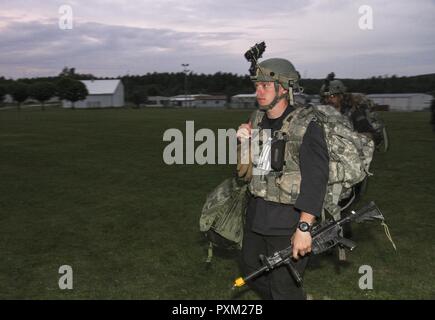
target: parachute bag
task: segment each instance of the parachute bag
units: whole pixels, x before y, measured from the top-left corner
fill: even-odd
[[[218,247],[229,250],[242,249],[243,230],[248,199],[248,184],[234,177],[235,178],[228,178],[218,185],[208,196],[202,210],[199,223],[201,231],[209,242],[208,256],[206,262],[210,262],[213,254],[213,247]]]

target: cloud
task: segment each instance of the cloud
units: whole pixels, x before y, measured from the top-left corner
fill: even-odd
[[[49,23],[29,22],[21,23],[17,22],[9,23],[0,35],[0,40],[3,44],[0,51],[0,62],[2,69],[11,72],[18,66],[21,73],[27,67],[31,71],[25,76],[34,76],[33,72],[45,71],[43,75],[53,75],[59,73],[63,66],[75,66],[79,72],[92,73],[103,76],[117,75],[126,73],[135,74],[157,71],[181,71],[181,63],[191,60],[202,59],[214,60],[216,48],[220,42],[234,39],[239,35],[234,33],[188,32],[178,32],[167,29],[148,29],[105,25],[96,23],[79,23],[71,30],[62,30],[58,28],[56,20]],[[215,60],[214,67],[219,68]]]
[[[245,74],[249,68],[242,54],[257,41],[265,40],[268,46],[264,58],[280,56],[290,59],[302,73],[310,77],[323,78],[329,71],[335,71],[339,77],[368,77],[372,75],[387,74],[409,75],[435,72],[435,39],[432,35],[435,25],[435,2],[428,0],[421,0],[417,3],[401,0],[390,1],[372,0],[367,2],[338,0],[287,1],[273,0],[230,1],[192,0],[129,1],[111,0],[67,1],[5,0],[0,11],[0,65],[4,75],[16,77],[21,76],[54,75],[66,65],[76,67],[79,72],[93,73],[100,76],[115,76],[127,73],[136,74],[157,71],[181,71],[181,63],[190,63],[194,72],[212,73],[221,71]],[[65,4],[71,5],[74,16],[74,30],[62,30],[58,29],[59,7]],[[357,10],[365,3],[373,8],[374,30],[359,30],[358,23],[361,16]]]

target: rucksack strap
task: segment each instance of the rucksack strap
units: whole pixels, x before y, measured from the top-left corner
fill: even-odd
[[[213,255],[213,243],[211,242],[209,242],[208,252],[207,257],[205,262],[207,263],[211,263]]]
[[[251,126],[253,129],[257,129],[259,124],[261,121],[265,113],[266,112],[259,110],[255,110],[257,111],[252,112],[249,118],[249,122],[251,122]]]

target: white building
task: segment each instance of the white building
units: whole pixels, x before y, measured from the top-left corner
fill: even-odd
[[[231,97],[231,108],[255,108],[256,106],[256,94],[254,93],[252,94],[241,94],[235,95]]]
[[[296,103],[303,105],[311,104],[315,105],[320,104],[320,96],[316,94],[312,95],[307,94],[302,92],[297,92],[295,93],[294,94],[294,99]]]
[[[375,104],[382,105],[388,105],[390,111],[420,111],[425,110],[430,108],[430,105],[433,98],[431,95],[419,93],[409,93],[407,94],[368,94],[367,97],[372,100]]]
[[[180,95],[174,96],[170,98],[170,106],[181,107],[225,107],[226,103],[226,96],[220,95],[222,96],[217,96],[202,94],[196,94],[192,95]]]
[[[85,100],[78,101],[74,103],[75,108],[91,108],[114,107],[123,107],[125,103],[124,100],[124,87],[120,79],[116,79],[112,80],[81,80],[81,82],[85,84],[89,93]],[[71,108],[71,102],[64,100],[62,104],[64,108]]]
[[[170,98],[169,97],[161,96],[149,96],[147,99],[146,107],[164,107],[169,106],[170,100]]]
[[[194,106],[197,107],[206,107],[204,108],[211,107],[225,107],[226,105],[226,100],[227,100],[225,95],[198,95],[195,99],[194,103],[195,102]]]
[[[193,96],[195,95],[176,95],[178,96],[173,96],[169,98],[170,104],[171,106],[180,107],[191,107],[193,104],[194,99]]]

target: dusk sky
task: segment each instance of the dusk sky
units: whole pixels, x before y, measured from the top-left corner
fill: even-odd
[[[75,67],[78,73],[91,73],[97,76],[118,76],[128,74],[144,74],[148,72],[182,72],[182,63],[189,63],[193,73],[229,72],[247,75],[249,65],[242,55],[251,45],[264,40],[267,46],[264,58],[279,57],[287,58],[294,64],[304,78],[324,78],[328,72],[334,71],[338,78],[364,78],[381,75],[413,75],[435,73],[435,0],[384,0],[362,1],[339,0],[335,1],[317,0],[306,1],[252,0],[247,1],[223,0],[168,0],[140,1],[102,0],[72,1],[0,0],[0,75],[8,78],[50,76],[57,75],[64,66]],[[359,26],[362,15],[358,9],[364,5],[369,5],[373,13],[373,29],[362,30]],[[61,29],[58,22],[66,17],[58,9],[63,5],[69,5],[72,10],[72,29]]]

